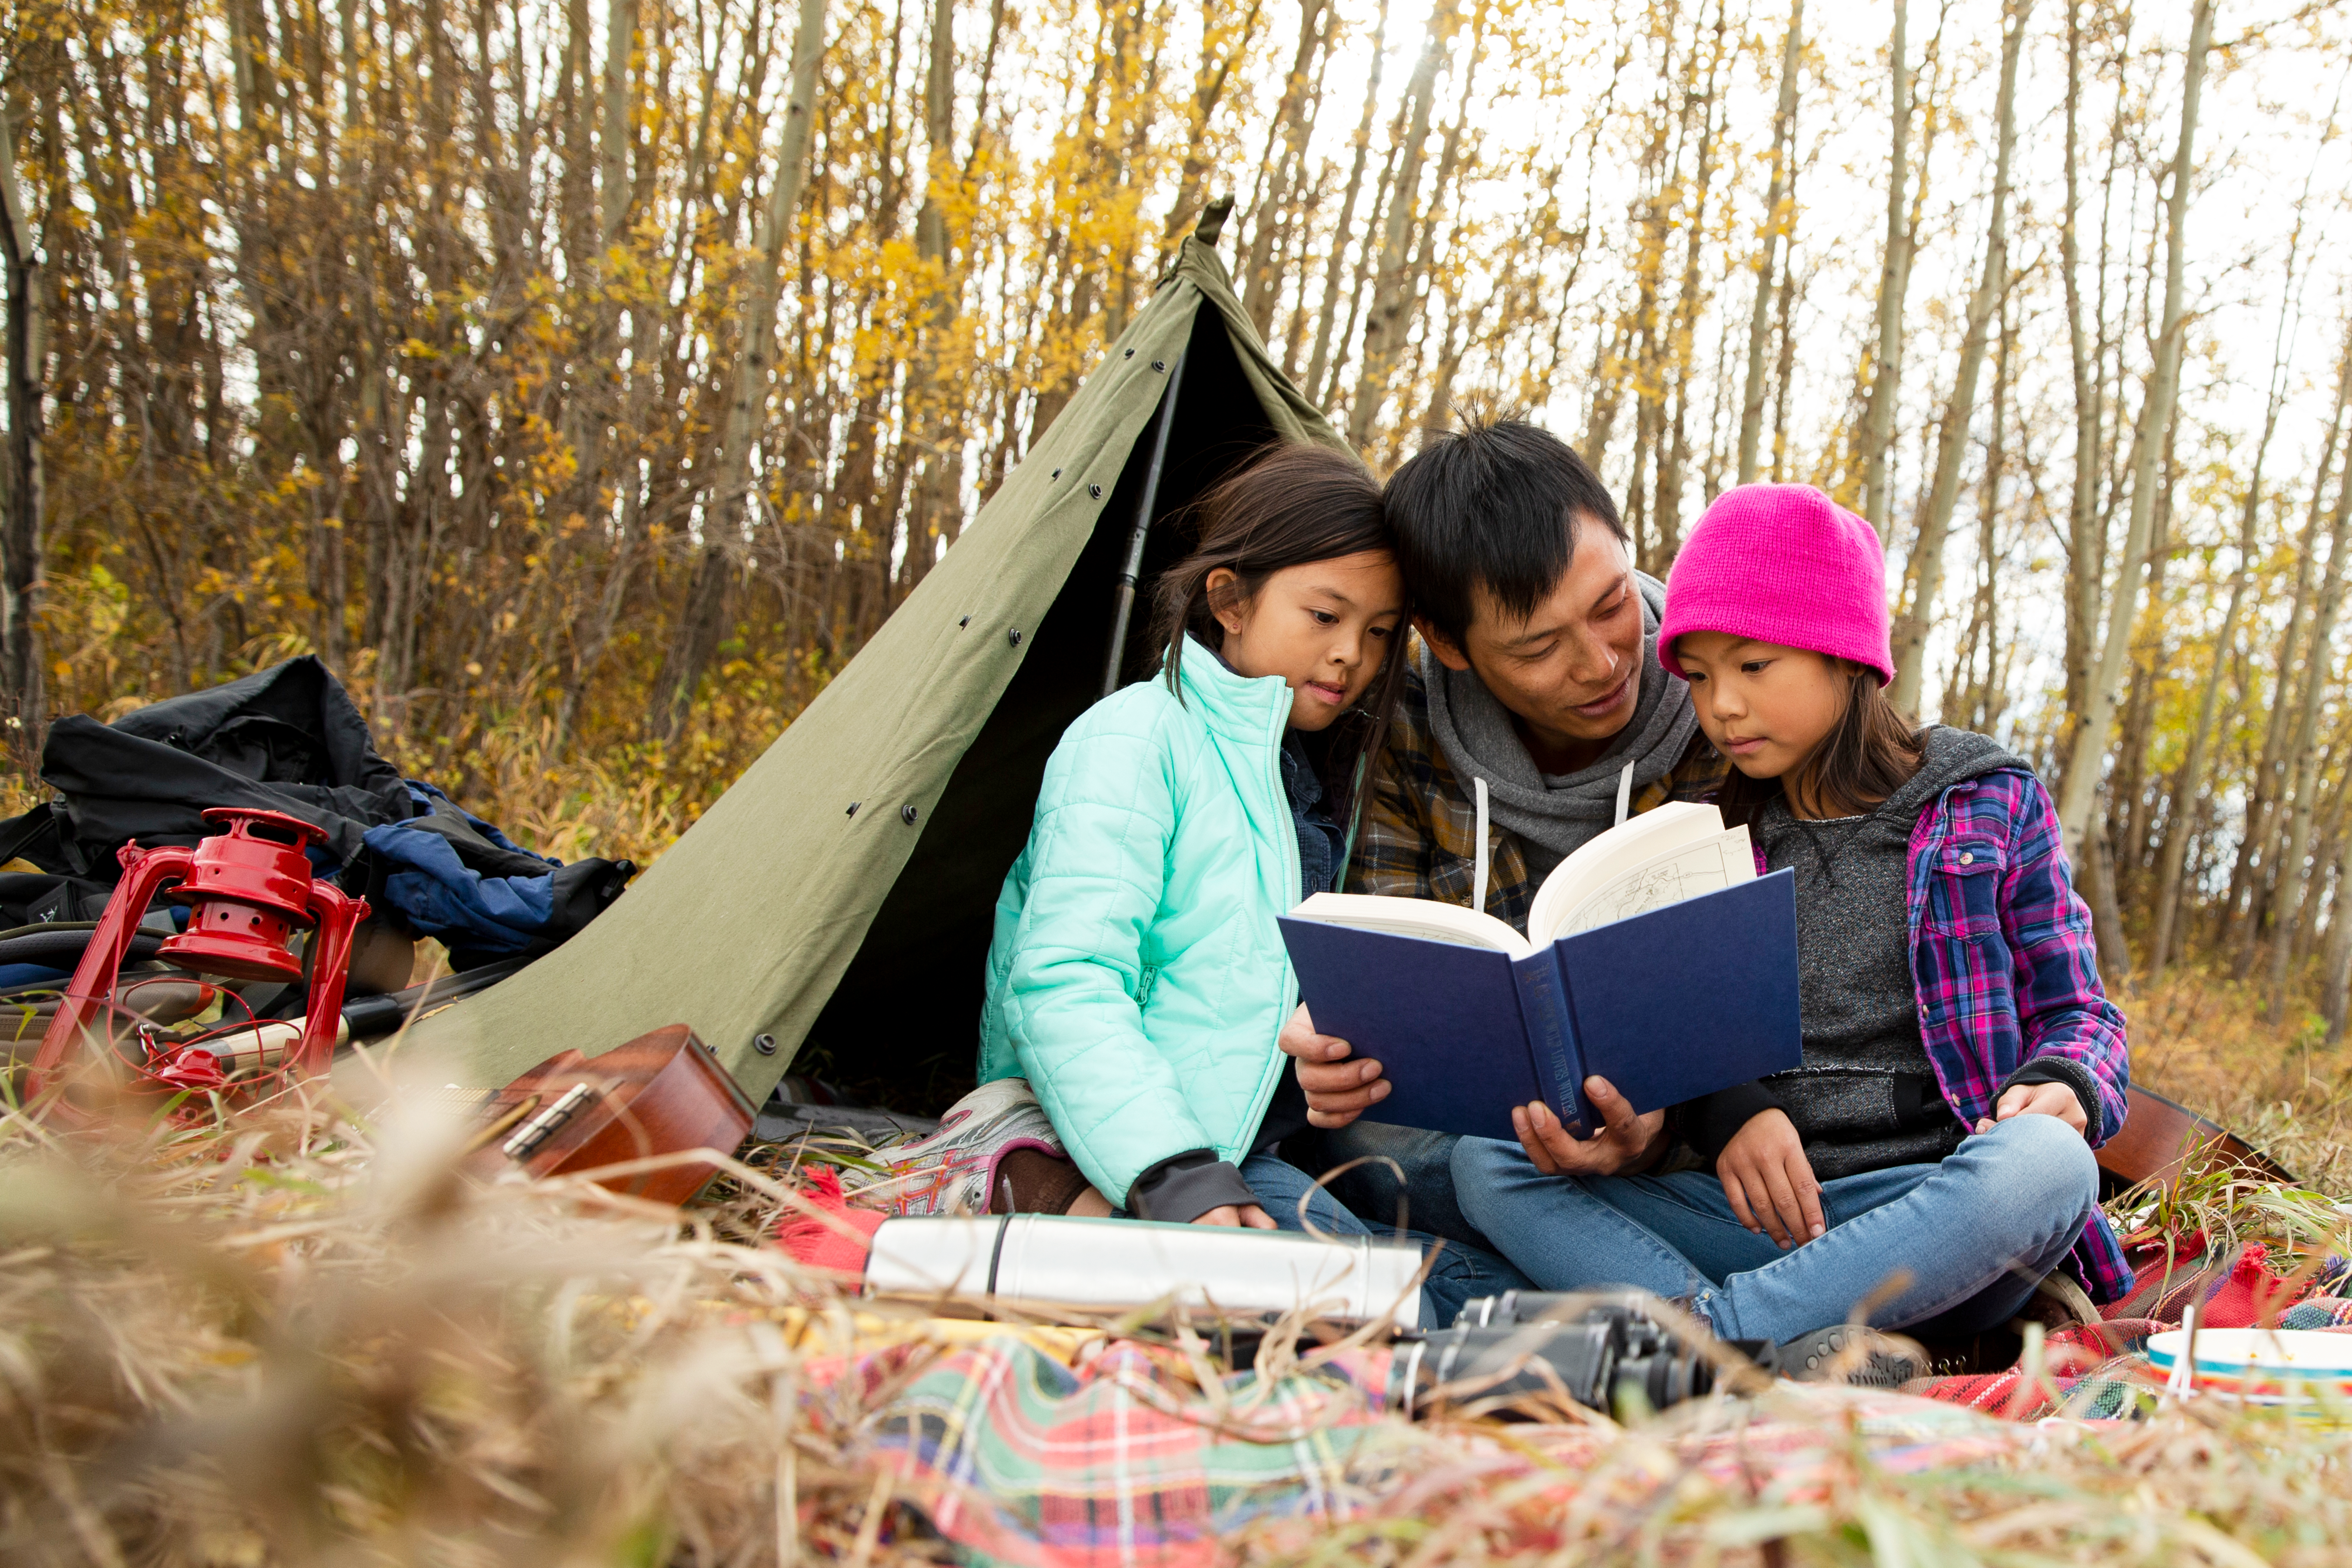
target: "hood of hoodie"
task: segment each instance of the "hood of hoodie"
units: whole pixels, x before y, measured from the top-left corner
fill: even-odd
[[[1878,808],[1880,812],[1907,825],[1915,823],[1928,805],[1952,785],[1991,773],[2008,770],[2032,772],[2030,764],[1989,737],[1971,731],[1938,725],[1927,727],[1922,736],[1926,752],[1919,770]]]
[[[1573,775],[1550,777],[1540,773],[1519,737],[1509,713],[1472,670],[1454,671],[1442,665],[1424,643],[1416,644],[1433,741],[1467,792],[1474,778],[1487,781],[1492,822],[1518,835],[1529,848],[1529,867],[1538,876],[1613,824],[1621,773],[1633,763],[1632,787],[1637,791],[1669,773],[1686,752],[1698,727],[1686,684],[1660,665],[1655,646],[1665,591],[1656,580],[1638,572],[1634,576],[1643,615],[1644,638],[1634,712],[1601,759]]]

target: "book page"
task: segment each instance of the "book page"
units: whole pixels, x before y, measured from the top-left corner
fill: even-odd
[[[1682,846],[1625,870],[1601,888],[1589,893],[1567,916],[1554,935],[1567,936],[1750,880],[1755,879],[1754,857],[1748,830],[1744,826],[1720,833],[1701,843]]]
[[[1424,900],[1318,892],[1289,911],[1292,917],[1396,935],[1499,951],[1515,958],[1528,955],[1534,948],[1506,922],[1481,911]]]
[[[1538,942],[1546,943],[1569,931],[1564,923],[1571,910],[1631,871],[1678,847],[1701,843],[1724,832],[1720,811],[1707,804],[1669,803],[1608,829],[1570,854],[1547,878],[1532,901],[1527,929]]]

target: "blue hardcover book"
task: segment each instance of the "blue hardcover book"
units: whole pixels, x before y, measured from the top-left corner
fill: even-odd
[[[1510,1109],[1540,1099],[1580,1137],[1598,1129],[1580,1089],[1587,1076],[1604,1077],[1643,1112],[1801,1065],[1793,880],[1787,870],[1758,878],[1744,828],[1724,832],[1712,806],[1682,825],[1679,845],[1615,846],[1616,867],[1600,866],[1600,891],[1574,899],[1545,898],[1591,846],[1560,866],[1538,899],[1531,929],[1568,933],[1533,943],[1484,913],[1417,900],[1320,894],[1281,920],[1285,940],[1317,1030],[1349,1040],[1357,1056],[1380,1060],[1392,1090],[1364,1119],[1468,1135],[1513,1139]]]

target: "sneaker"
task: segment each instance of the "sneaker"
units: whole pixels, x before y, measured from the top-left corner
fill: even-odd
[[[1034,1150],[1058,1159],[1066,1157],[1050,1121],[1024,1078],[1006,1078],[984,1084],[950,1108],[936,1131],[911,1142],[876,1152],[874,1173],[845,1173],[845,1191],[858,1206],[882,1208],[897,1215],[988,1214],[1003,1160],[1015,1150]]]
[[[1784,1342],[1776,1350],[1779,1374],[1798,1382],[1839,1382],[1858,1387],[1894,1388],[1927,1373],[1927,1359],[1912,1342],[1859,1325],[1837,1324]]]

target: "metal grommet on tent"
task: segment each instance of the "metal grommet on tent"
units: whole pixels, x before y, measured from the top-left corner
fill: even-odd
[[[916,823],[919,814],[917,806],[911,803],[901,806],[900,816],[903,822],[910,826]]]
[[[1023,635],[1019,628],[1008,628],[1007,638],[1009,646],[1016,647],[1021,644]]]
[[[969,614],[960,618],[958,625],[960,629],[969,627],[971,617]]]
[[[1167,362],[1163,359],[1156,359],[1151,362],[1150,368],[1156,372],[1165,372]]]
[[[1089,485],[1088,491],[1090,498],[1099,499],[1103,493],[1102,487],[1098,484]]]
[[[1131,359],[1134,355],[1136,350],[1129,348],[1123,352],[1123,358],[1127,358]]]
[[[845,815],[854,817],[860,807],[861,802],[854,801],[848,805]]]
[[[755,1035],[751,1042],[755,1051],[761,1056],[773,1056],[778,1048],[776,1039],[772,1034],[763,1032]]]

